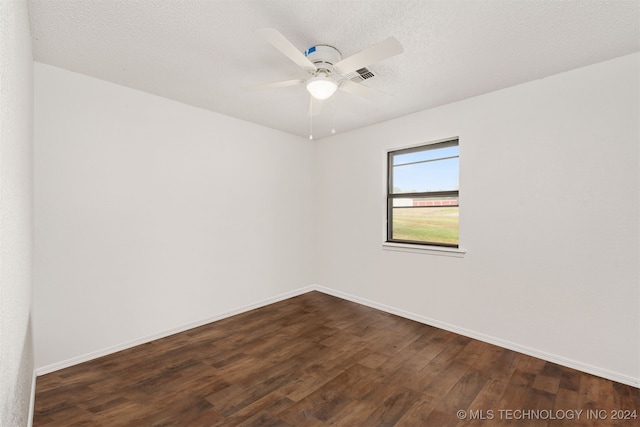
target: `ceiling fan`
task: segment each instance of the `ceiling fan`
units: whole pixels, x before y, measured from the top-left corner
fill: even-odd
[[[244,88],[249,90],[277,88],[303,84],[311,95],[310,114],[317,114],[321,108],[323,100],[330,98],[338,89],[348,93],[374,100],[381,94],[373,89],[355,82],[349,77],[351,73],[362,70],[369,65],[402,53],[403,49],[399,41],[394,37],[390,37],[383,41],[367,48],[344,59],[338,49],[330,45],[320,44],[310,47],[304,53],[300,51],[276,29],[270,28],[262,28],[255,32],[310,75],[305,79],[299,79],[249,86]]]

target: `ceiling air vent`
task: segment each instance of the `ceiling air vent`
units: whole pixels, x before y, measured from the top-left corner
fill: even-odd
[[[377,76],[370,70],[366,68],[362,68],[347,74],[346,73],[345,77],[354,82],[359,83]]]

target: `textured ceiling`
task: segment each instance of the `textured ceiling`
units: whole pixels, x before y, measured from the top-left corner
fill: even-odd
[[[243,86],[305,77],[305,72],[253,32],[258,28],[275,27],[301,51],[316,44],[334,45],[347,57],[392,35],[404,46],[404,53],[368,67],[378,75],[362,84],[394,95],[375,102],[340,91],[314,120],[314,137],[328,136],[334,121],[338,133],[634,52],[640,51],[640,1],[546,0],[441,1],[257,0],[28,0],[35,60],[305,137],[309,131],[308,105],[310,97],[302,85],[254,92],[242,91]]]

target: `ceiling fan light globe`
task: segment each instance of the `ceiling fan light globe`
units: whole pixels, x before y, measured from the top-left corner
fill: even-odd
[[[312,79],[307,83],[306,87],[309,93],[315,98],[321,100],[327,99],[333,95],[338,87],[336,83],[326,78],[318,77]]]

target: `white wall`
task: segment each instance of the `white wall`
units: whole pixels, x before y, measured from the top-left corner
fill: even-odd
[[[313,146],[304,139],[46,65],[35,63],[35,161],[36,219],[34,327],[37,369],[59,364],[216,316],[311,284],[314,205],[312,188]]]
[[[639,102],[639,54],[635,54],[411,115],[320,141],[317,154],[318,182],[318,284],[372,303],[385,305],[429,322],[631,384],[640,385],[639,170],[640,113]],[[382,247],[384,224],[385,150],[457,136],[461,139],[460,244],[468,253],[462,258],[385,251]]]
[[[33,225],[32,144],[33,114],[33,64],[26,1],[0,1],[0,222],[0,426],[22,426],[28,424],[33,373],[33,348],[30,319],[32,292],[32,277]]]

